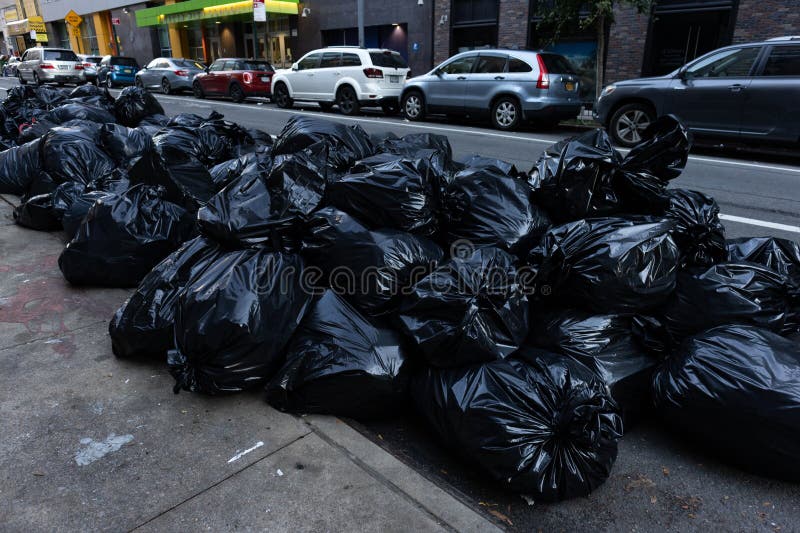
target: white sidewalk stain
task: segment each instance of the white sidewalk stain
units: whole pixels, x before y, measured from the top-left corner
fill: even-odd
[[[79,442],[86,447],[75,453],[75,460],[78,465],[85,466],[94,462],[110,453],[118,450],[124,445],[132,441],[135,438],[130,434],[118,436],[112,433],[103,441],[95,441],[90,438],[84,438]]]
[[[251,452],[264,445],[264,441],[258,441],[254,446],[236,454],[230,459],[226,462],[231,463],[239,459],[245,455]]]

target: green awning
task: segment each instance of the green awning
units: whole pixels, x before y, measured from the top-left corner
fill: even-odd
[[[235,15],[252,14],[253,10],[252,0],[229,2],[222,0],[189,0],[172,4],[135,11],[137,27],[165,24],[172,24],[205,19],[215,19]],[[265,0],[266,11],[270,13],[294,15],[298,14],[298,6],[299,0]]]

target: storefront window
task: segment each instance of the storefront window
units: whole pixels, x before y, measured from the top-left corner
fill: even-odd
[[[198,61],[205,62],[204,51],[202,43],[202,29],[199,27],[191,27],[186,30],[189,49],[189,54],[190,58]]]
[[[79,27],[81,33],[83,53],[90,54],[100,54],[97,37],[95,30],[94,22],[92,17],[86,15]]]
[[[498,0],[453,0],[451,15],[451,45],[450,50],[451,54],[479,48],[487,48],[496,47],[498,42]]]
[[[167,26],[162,25],[156,27],[158,34],[159,50],[160,48],[159,57],[172,57],[172,51],[170,42],[169,37],[169,30]]]

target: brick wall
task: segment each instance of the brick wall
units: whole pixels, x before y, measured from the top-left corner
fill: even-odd
[[[785,35],[800,35],[800,3],[796,0],[740,0],[736,24],[734,30],[733,43],[758,41]]]
[[[607,45],[607,55],[605,76],[603,85],[626,79],[640,77],[644,56],[646,40],[649,22],[649,14],[639,15],[634,8],[627,6],[615,7],[615,20],[610,29],[610,33]]]
[[[529,11],[529,0],[500,0],[499,7],[498,47],[516,48],[525,49],[527,42]]]
[[[439,64],[450,56],[450,29],[451,25],[450,16],[450,0],[435,0],[433,17],[434,29],[434,66]],[[447,21],[442,24],[440,22],[443,16],[447,16]]]

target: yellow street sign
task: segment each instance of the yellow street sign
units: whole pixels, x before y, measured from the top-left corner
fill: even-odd
[[[28,18],[28,27],[29,31],[36,31],[37,34],[42,33],[46,33],[46,29],[44,21],[42,17],[32,16]]]
[[[68,14],[65,17],[65,22],[76,28],[80,25],[83,19],[73,10],[70,10]]]

